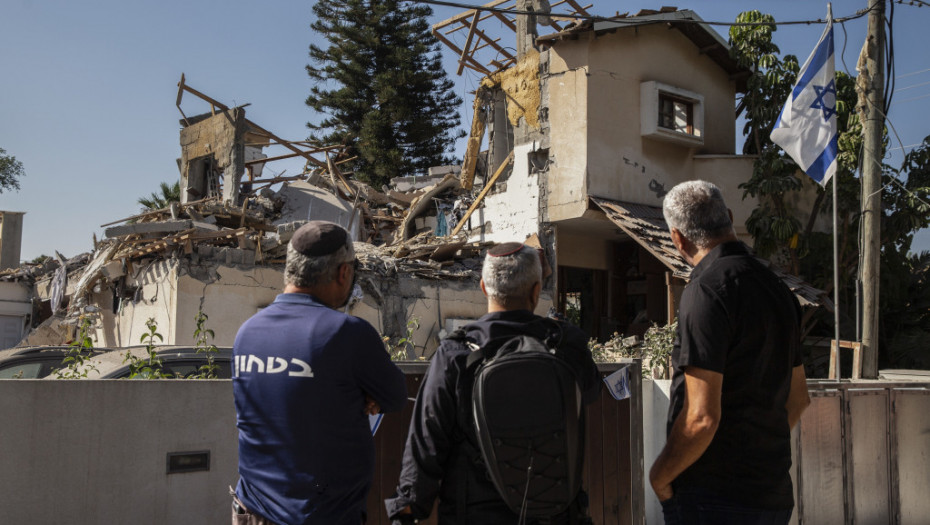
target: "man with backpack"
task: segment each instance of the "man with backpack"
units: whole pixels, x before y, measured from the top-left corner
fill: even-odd
[[[534,315],[542,285],[541,262],[537,250],[519,243],[504,243],[487,250],[480,284],[488,300],[488,313],[443,340],[433,357],[418,394],[408,435],[396,496],[385,500],[388,515],[396,523],[409,523],[428,517],[438,496],[438,524],[582,524],[587,501],[580,484],[584,437],[584,406],[596,400],[600,389],[600,378],[587,346],[587,336],[575,326]]]

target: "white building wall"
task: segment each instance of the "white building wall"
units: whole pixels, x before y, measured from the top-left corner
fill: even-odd
[[[503,242],[514,241],[521,242],[531,235],[539,232],[539,174],[530,173],[529,155],[537,148],[535,142],[515,146],[512,173],[506,181],[506,191],[490,194],[484,199],[483,208],[478,212],[479,220],[477,225],[473,222],[473,231],[480,231],[478,224],[489,225],[491,230],[473,235],[470,241],[480,241]]]

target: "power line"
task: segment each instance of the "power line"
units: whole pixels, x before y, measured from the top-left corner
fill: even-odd
[[[930,97],[930,94],[927,94],[919,96],[910,98],[898,101],[897,102],[898,104],[910,101],[912,101],[925,98]]]
[[[536,11],[528,11],[513,9],[482,6],[444,0],[407,0],[416,3],[460,8],[466,10],[484,11],[503,14],[544,16],[582,20],[603,21],[624,24],[636,25],[646,22],[667,22],[705,24],[715,26],[768,26],[791,25],[807,25],[828,23],[826,19],[822,19],[776,22],[756,22],[744,23],[711,21],[688,19],[679,19],[671,20],[663,18],[652,18],[648,16],[627,18],[607,17],[596,15],[584,15],[572,13],[544,13]],[[834,23],[842,23],[863,17],[869,13],[871,9],[862,9],[851,15],[832,19]]]
[[[929,72],[930,72],[930,68],[926,69],[925,69],[897,76],[896,79],[899,79],[924,73]]]
[[[911,6],[919,7],[930,7],[930,3],[928,3],[922,0],[892,0],[892,3],[897,3],[902,5],[906,3]]]
[[[919,87],[923,86],[930,85],[930,81],[929,81],[927,82],[926,82],[898,89],[897,91],[902,91]]]

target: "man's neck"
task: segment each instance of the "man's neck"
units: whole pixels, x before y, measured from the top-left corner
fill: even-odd
[[[734,235],[729,235],[720,239],[716,239],[705,247],[698,247],[696,253],[690,257],[692,266],[696,266],[712,251],[718,246],[727,242],[738,241],[738,238]]]
[[[287,284],[282,292],[286,294],[295,293],[305,294],[312,297],[322,304],[330,308],[334,308],[331,303],[324,290],[320,290],[320,287],[301,287],[291,284]]]

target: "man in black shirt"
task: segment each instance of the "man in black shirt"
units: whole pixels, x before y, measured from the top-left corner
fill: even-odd
[[[688,181],[673,188],[664,199],[663,210],[675,246],[694,269],[681,298],[678,331],[672,358],[674,367],[666,444],[650,471],[650,481],[663,507],[666,524],[711,523],[788,523],[795,503],[789,471],[791,463],[790,431],[810,402],[800,352],[800,305],[786,286],[736,239],[731,215],[717,186],[704,181]]]
[[[472,377],[466,368],[466,362],[473,349],[465,342],[451,337],[443,340],[433,357],[415,402],[403,459],[397,493],[385,501],[388,516],[396,523],[411,523],[429,517],[438,496],[438,524],[443,525],[514,525],[519,519],[497,492],[481,456],[471,416]],[[488,300],[488,313],[463,328],[468,339],[482,346],[493,340],[524,334],[544,338],[554,322],[533,314],[538,302],[542,283],[540,261],[536,249],[517,243],[503,243],[489,250],[484,263],[481,286]],[[585,405],[597,399],[601,384],[596,366],[587,347],[588,337],[579,329],[567,323],[557,322],[561,333],[560,354],[576,375]],[[570,510],[545,522],[554,525],[574,523],[580,500]],[[536,520],[528,520],[527,525],[536,524]]]

